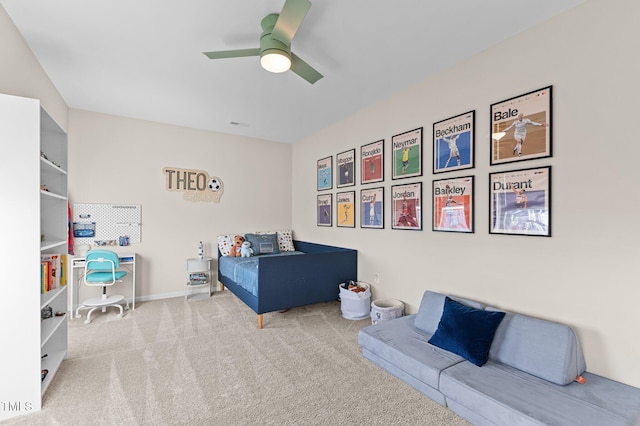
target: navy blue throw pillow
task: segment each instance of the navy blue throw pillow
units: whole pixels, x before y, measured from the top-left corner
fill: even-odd
[[[280,253],[277,238],[277,234],[246,234],[245,236],[246,240],[250,242],[253,250],[253,255],[270,254],[276,254]]]
[[[486,311],[468,307],[446,296],[442,315],[437,329],[429,341],[429,343],[463,357],[477,366],[481,366],[487,362],[489,353],[497,328],[505,316],[505,312]]]

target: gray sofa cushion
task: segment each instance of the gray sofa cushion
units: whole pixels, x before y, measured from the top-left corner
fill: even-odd
[[[422,382],[436,389],[439,385],[440,372],[451,365],[464,361],[462,357],[427,343],[432,334],[426,334],[414,327],[415,315],[409,315],[362,328],[359,333],[358,340],[360,346],[418,379]]]
[[[442,372],[440,384],[440,390],[445,396],[450,407],[455,411],[458,406],[464,407],[464,411],[474,413],[479,418],[486,419],[488,424],[513,425],[553,425],[564,426],[568,425],[589,426],[636,425],[640,423],[639,411],[629,408],[640,406],[640,393],[634,388],[585,372],[586,384],[574,383],[562,386],[551,383],[490,359],[484,366],[479,367],[467,362],[457,364]]]
[[[444,307],[445,295],[443,294],[430,291],[425,291],[423,295],[419,309],[415,319],[415,327],[429,334],[433,334],[436,331],[443,312]],[[485,309],[484,305],[478,302],[454,296],[449,296],[450,298],[470,307],[477,309]]]
[[[565,325],[519,314],[507,313],[497,330],[489,354],[489,358],[500,362],[549,381],[561,385],[565,385],[573,381],[587,369],[577,337],[572,329]]]

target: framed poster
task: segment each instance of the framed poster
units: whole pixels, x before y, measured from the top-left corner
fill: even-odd
[[[364,189],[361,192],[360,202],[361,204],[361,213],[360,228],[367,228],[384,229],[384,190],[383,186],[378,188]]]
[[[336,155],[337,170],[336,183],[336,187],[338,188],[355,185],[355,149],[343,152]]]
[[[327,157],[317,161],[317,191],[323,190],[332,189],[332,156]]]
[[[437,122],[433,124],[433,173],[439,173],[465,169],[469,169],[474,167],[475,127],[475,110]]]
[[[355,227],[355,191],[336,193],[337,214],[336,221],[336,225],[339,227]]]
[[[332,226],[332,194],[325,194],[323,195],[317,195],[317,226]]]
[[[489,234],[503,234],[551,237],[551,166],[543,167],[492,173],[489,176],[489,192],[490,196],[489,205]]]
[[[365,184],[378,182],[382,182],[384,179],[384,139],[372,143],[361,146],[361,184]]]
[[[552,85],[548,87],[496,103],[492,104],[490,109],[491,125],[491,156],[490,161],[491,165],[548,157],[552,156],[552,135],[550,129],[552,122]]]
[[[422,175],[422,127],[415,129],[392,137],[393,167],[392,179],[397,179],[420,176]]]
[[[433,231],[440,231],[470,233],[474,232],[474,176],[462,177],[438,180],[434,180],[432,185],[433,225]]]
[[[392,196],[392,229],[418,230],[422,230],[422,205],[421,201],[422,195],[422,182],[391,186]]]

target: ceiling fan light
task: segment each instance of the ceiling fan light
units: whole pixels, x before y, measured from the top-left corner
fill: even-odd
[[[290,69],[291,65],[291,61],[290,57],[283,52],[278,52],[276,51],[267,53],[261,56],[261,66],[266,70],[275,73],[279,73],[284,72]]]

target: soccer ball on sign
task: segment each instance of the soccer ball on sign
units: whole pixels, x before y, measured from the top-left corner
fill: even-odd
[[[216,192],[220,190],[221,186],[220,182],[217,179],[213,178],[209,180],[207,185],[208,189],[214,192]]]

